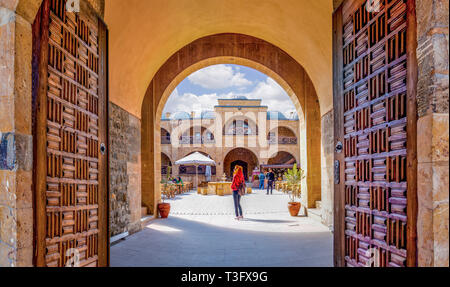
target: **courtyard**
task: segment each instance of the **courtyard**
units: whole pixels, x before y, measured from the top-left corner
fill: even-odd
[[[111,266],[118,267],[126,266],[145,267],[159,266],[172,267],[219,267],[223,266],[240,267],[266,267],[279,266],[302,267],[324,267],[333,265],[332,234],[328,228],[308,217],[291,217],[287,209],[288,196],[275,190],[273,195],[268,195],[262,190],[256,190],[251,194],[244,196],[241,201],[244,212],[244,221],[235,221],[232,196],[204,196],[191,192],[167,201],[171,204],[171,214],[168,219],[154,219],[141,231],[111,246]]]

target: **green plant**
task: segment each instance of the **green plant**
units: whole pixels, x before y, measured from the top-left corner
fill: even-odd
[[[305,177],[305,171],[302,169],[297,167],[297,164],[294,164],[293,168],[289,169],[285,172],[284,177],[287,183],[287,184],[291,186],[289,193],[290,198],[291,202],[295,202],[296,198],[300,198],[301,191],[300,184],[301,186],[301,182]]]
[[[162,179],[161,182],[162,183],[164,184],[164,190],[167,191],[167,188],[169,184],[169,180],[171,175],[171,166],[168,166],[167,169],[166,175],[165,179]],[[165,200],[164,200],[166,196],[161,196],[162,202],[163,203],[165,203]]]

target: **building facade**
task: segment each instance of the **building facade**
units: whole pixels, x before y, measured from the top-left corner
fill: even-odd
[[[200,152],[216,161],[216,166],[212,168],[211,181],[221,180],[224,176],[231,181],[232,171],[236,165],[242,166],[247,180],[251,181],[252,172],[256,169],[261,171],[270,168],[276,171],[281,177],[283,171],[288,167],[300,162],[299,119],[296,114],[289,117],[278,111],[268,111],[268,107],[261,105],[261,99],[248,99],[244,97],[230,99],[219,99],[213,111],[205,111],[188,113],[184,112],[168,113],[164,114],[161,120],[161,159],[162,175],[167,174],[169,165],[173,177],[180,177],[185,181],[192,181],[196,173],[194,167],[174,165],[176,161],[194,152]],[[205,173],[206,168],[201,166],[198,170],[200,182],[206,180]]]

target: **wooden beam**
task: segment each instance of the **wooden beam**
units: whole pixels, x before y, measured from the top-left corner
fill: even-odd
[[[344,143],[344,132],[343,99],[342,91],[343,71],[343,62],[342,64],[343,55],[342,48],[343,44],[342,40],[343,12],[343,6],[342,5],[333,13],[333,94],[334,116],[334,136],[335,140],[334,145],[336,146],[339,142]],[[335,163],[339,163],[339,182],[337,182],[335,177],[334,192],[334,265],[337,267],[343,267],[345,264],[345,239],[344,235],[345,223],[345,200],[344,171],[345,166],[344,157],[344,151],[340,153],[335,153],[334,157]]]
[[[413,267],[417,266],[417,220],[418,208],[417,185],[417,105],[416,98],[418,75],[418,67],[416,51],[417,51],[417,25],[415,4],[416,0],[408,0],[407,3],[407,88],[407,176],[407,229],[407,267]]]
[[[46,226],[46,201],[47,151],[47,93],[48,71],[48,52],[49,30],[49,23],[50,1],[44,0],[39,10],[32,27],[33,35],[33,51],[32,66],[33,88],[32,92],[33,100],[33,160],[34,204],[34,255],[33,262],[35,266],[45,266],[45,248]]]

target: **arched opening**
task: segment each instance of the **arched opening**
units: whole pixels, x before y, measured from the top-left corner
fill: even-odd
[[[237,64],[253,68],[263,72],[276,81],[287,92],[295,106],[299,117],[300,151],[301,166],[306,170],[307,175],[302,186],[303,206],[307,208],[313,208],[321,195],[321,136],[320,108],[314,86],[302,66],[282,50],[269,43],[257,38],[240,34],[218,34],[199,39],[186,46],[169,58],[156,74],[150,84],[144,99],[142,107],[142,180],[142,192],[146,200],[142,203],[154,211],[160,199],[160,186],[154,183],[160,182],[160,172],[155,174],[154,170],[159,170],[158,162],[153,160],[151,151],[160,152],[161,146],[158,135],[154,134],[160,125],[164,107],[169,97],[181,81],[194,72],[202,68],[216,64]],[[218,174],[225,173],[226,169],[219,167]],[[262,135],[265,140],[268,130]],[[279,60],[275,62],[270,60],[274,58]],[[201,47],[209,46],[206,50]]]
[[[214,133],[207,128],[202,126],[194,126],[183,132],[179,137],[179,143],[182,144],[210,144],[214,143]]]
[[[234,166],[239,165],[244,168],[244,175],[247,182],[250,179],[252,174],[251,174],[255,167],[259,167],[259,162],[257,157],[251,150],[243,148],[237,148],[228,152],[225,157],[223,164],[225,172],[227,178],[231,179],[233,175]]]
[[[274,172],[276,180],[282,180],[284,175],[287,170],[293,168],[294,164],[300,165],[299,164],[299,163],[295,156],[289,152],[285,151],[278,151],[270,157],[265,165],[261,165],[261,169],[264,171],[272,170]]]
[[[268,161],[268,165],[293,165],[297,163],[297,161],[294,156],[290,153],[285,151],[281,151],[271,157]]]
[[[171,135],[166,129],[162,128],[161,129],[161,144],[171,144]]]
[[[172,163],[169,157],[165,153],[161,153],[161,175],[163,176],[172,175],[173,173],[172,167]]]
[[[292,145],[296,145],[298,142],[298,138],[296,134],[291,128],[283,126],[280,126],[274,129],[273,129],[269,132],[268,137],[269,144],[277,144]]]

